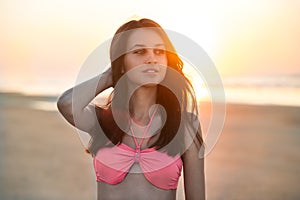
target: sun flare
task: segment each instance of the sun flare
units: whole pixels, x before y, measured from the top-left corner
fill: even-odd
[[[207,101],[210,99],[209,94],[208,88],[207,87],[205,81],[199,72],[196,71],[193,66],[184,61],[184,66],[183,70],[188,79],[190,80],[193,86],[196,96],[197,101]]]

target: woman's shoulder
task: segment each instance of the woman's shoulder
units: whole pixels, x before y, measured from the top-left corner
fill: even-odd
[[[108,110],[109,107],[108,106],[104,106],[99,104],[94,104],[94,106],[95,110],[99,112],[104,112],[102,111]]]
[[[184,119],[194,123],[197,122],[199,122],[199,114],[194,112],[185,112],[184,116],[183,114]]]
[[[99,121],[100,120],[107,119],[112,116],[112,112],[110,106],[104,106],[96,104],[95,104],[94,108],[95,108],[96,115]]]

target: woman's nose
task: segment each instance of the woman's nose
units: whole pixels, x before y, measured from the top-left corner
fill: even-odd
[[[148,49],[148,55],[146,59],[146,64],[157,64],[157,58],[155,54],[154,49]]]

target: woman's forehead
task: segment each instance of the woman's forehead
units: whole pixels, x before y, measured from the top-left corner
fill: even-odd
[[[164,40],[162,38],[158,32],[156,30],[143,28],[138,28],[140,29],[135,29],[131,31],[127,41],[127,50],[131,50],[136,48],[140,48],[144,47],[149,48],[164,48],[165,44]]]

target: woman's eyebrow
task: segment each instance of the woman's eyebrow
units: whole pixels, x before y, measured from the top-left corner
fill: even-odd
[[[135,44],[134,46],[129,49],[129,51],[135,48],[136,47],[147,47],[147,45],[141,44]],[[162,44],[155,44],[154,47],[156,47],[163,46],[163,47],[166,45]]]

